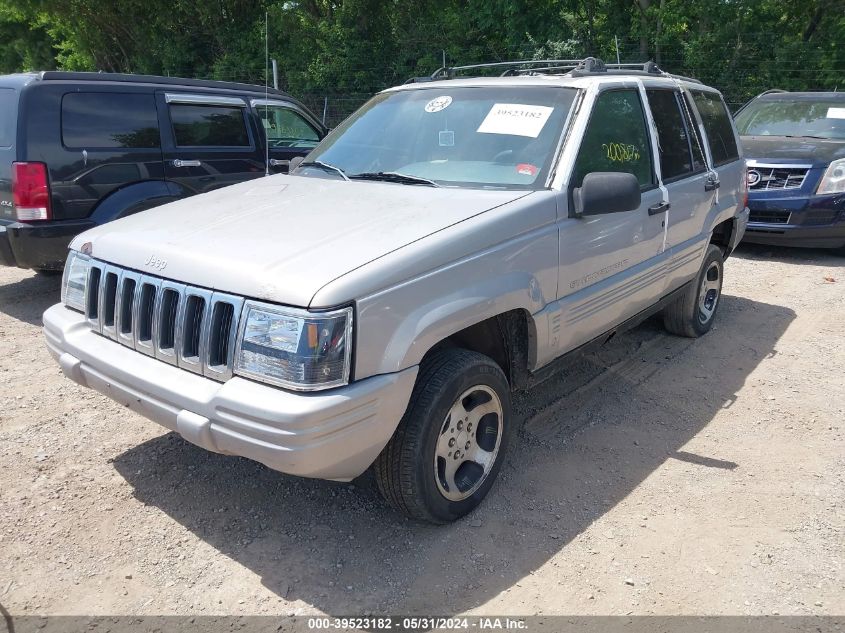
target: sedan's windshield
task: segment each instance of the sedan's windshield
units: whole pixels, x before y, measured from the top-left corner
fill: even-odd
[[[821,98],[817,100],[761,100],[751,103],[736,116],[736,125],[741,136],[780,136],[813,137],[832,139],[845,139],[845,100],[826,100]]]
[[[376,180],[405,184],[518,189],[538,189],[544,186],[568,114],[577,92],[573,89],[538,86],[521,87],[444,87],[395,91],[377,95],[329,135],[306,159],[298,173],[323,177]],[[336,171],[317,165],[307,166],[315,161],[330,166]]]

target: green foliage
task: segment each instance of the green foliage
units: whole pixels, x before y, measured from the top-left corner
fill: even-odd
[[[213,2],[146,0],[0,0],[0,72],[53,68],[137,72],[261,82],[265,79],[264,46],[265,12],[269,17],[269,51],[279,62],[282,86],[296,93],[342,94],[371,92],[435,70],[446,56],[448,63],[595,55],[614,61],[618,50],[622,61],[642,61],[651,58],[672,72],[694,76],[721,88],[734,105],[765,89],[841,89],[845,58],[845,3],[841,0],[589,0],[221,0]]]

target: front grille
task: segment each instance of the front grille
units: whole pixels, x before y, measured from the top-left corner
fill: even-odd
[[[766,210],[750,209],[749,222],[756,223],[781,224],[788,224],[790,218],[791,212],[783,210]]]
[[[787,167],[772,165],[755,165],[748,168],[749,190],[754,191],[786,190],[797,189],[802,187],[810,168],[801,166],[791,166]]]
[[[225,380],[232,376],[234,348],[243,298],[175,282],[92,260],[86,286],[86,319],[95,331],[130,348],[181,368],[218,380]]]

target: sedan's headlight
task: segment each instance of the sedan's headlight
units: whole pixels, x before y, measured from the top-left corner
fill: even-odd
[[[845,159],[841,159],[831,162],[824,174],[820,182],[817,190],[817,194],[828,194],[845,192]]]
[[[270,305],[248,300],[244,305],[235,357],[234,373],[272,384],[296,390],[318,390],[347,384],[349,380],[351,356],[352,307],[317,313]]]
[[[90,258],[78,252],[71,250],[65,265],[61,293],[61,300],[63,304],[70,308],[81,311],[85,311],[85,297],[86,285],[90,264]]]

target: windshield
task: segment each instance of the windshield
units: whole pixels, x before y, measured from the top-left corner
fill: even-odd
[[[384,92],[373,98],[330,134],[306,159],[300,174],[339,178],[344,175],[325,166],[341,169],[350,179],[365,174],[372,176],[393,175],[392,182],[399,182],[395,174],[422,179],[444,186],[520,189],[538,189],[544,186],[568,114],[576,94],[574,89],[541,86],[519,87],[447,87]],[[308,162],[319,161],[325,165],[308,167]],[[413,185],[412,178],[401,181]]]
[[[736,116],[736,125],[741,136],[805,136],[832,139],[845,139],[845,100],[820,99],[811,101],[807,100],[761,100],[751,103]]]

